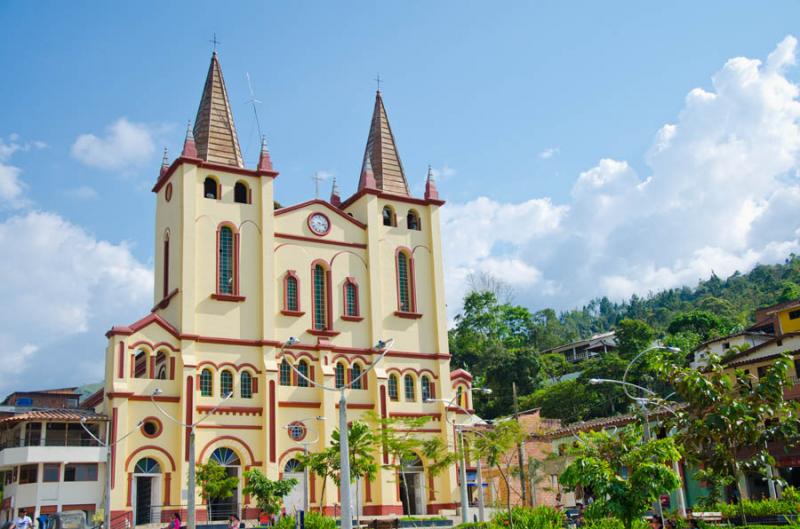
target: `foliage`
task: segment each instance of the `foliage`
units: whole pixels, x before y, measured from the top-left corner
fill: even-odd
[[[358,421],[353,421],[348,428],[348,442],[350,471],[351,479],[363,478],[373,482],[377,472],[377,465],[375,461],[376,437],[368,424]],[[332,476],[336,484],[340,485],[340,437],[339,430],[337,429],[332,432],[331,446],[327,449],[336,457],[330,457],[333,472]]]
[[[767,443],[775,441],[795,442],[800,431],[798,402],[784,400],[783,391],[788,382],[788,374],[793,360],[784,353],[757,379],[748,372],[737,368],[732,376],[724,371],[726,367],[716,355],[710,355],[707,368],[702,372],[668,361],[662,362],[659,367],[663,377],[671,382],[677,394],[687,404],[677,410],[672,423],[689,461],[703,467],[697,474],[698,479],[710,482],[713,500],[721,486],[735,483],[740,486],[737,477],[746,471],[764,472],[774,461],[766,448]],[[751,457],[743,458],[741,452],[748,448],[752,453]]]
[[[336,520],[331,517],[325,516],[317,512],[309,512],[304,514],[305,529],[336,529],[338,526]],[[273,529],[295,529],[295,520],[294,516],[282,516],[273,527]]]
[[[671,334],[677,334],[683,332],[690,332],[696,334],[704,341],[714,337],[721,336],[727,334],[731,326],[730,322],[726,322],[720,316],[704,310],[694,310],[684,313],[678,314],[672,321],[667,328],[667,332]]]
[[[792,502],[781,499],[778,500],[766,499],[764,500],[743,500],[740,505],[725,503],[718,504],[714,510],[722,513],[723,518],[736,518],[740,516],[743,510],[745,516],[750,517],[772,516],[786,514],[798,514],[798,506],[796,502]]]
[[[587,517],[586,523],[583,527],[586,529],[624,529],[622,521],[616,518],[606,517],[602,517],[594,519],[589,520]],[[632,525],[632,529],[649,529],[649,524],[643,519],[635,519]]]
[[[197,464],[196,469],[196,483],[201,489],[201,495],[206,502],[230,498],[237,487],[239,481],[237,477],[228,475],[227,469],[213,459],[205,464]]]
[[[655,336],[654,329],[643,320],[626,318],[620,321],[616,326],[616,336],[618,347],[618,353],[624,358],[631,358],[641,351],[646,349],[652,342]]]
[[[244,472],[246,484],[243,490],[244,494],[253,496],[256,500],[257,506],[261,511],[270,515],[278,514],[282,506],[284,497],[289,494],[297,483],[297,480],[292,478],[275,481],[271,480],[258,469],[252,469]]]
[[[563,529],[566,520],[564,513],[548,506],[540,506],[535,508],[521,507],[515,507],[512,511],[513,525],[519,529]],[[493,525],[500,527],[506,527],[510,526],[509,516],[507,512],[499,511],[492,520]]]
[[[339,453],[333,450],[330,447],[320,452],[310,453],[306,455],[302,454],[297,458],[303,466],[316,475],[322,478],[322,484],[321,497],[325,498],[325,494],[328,478],[332,479],[336,476],[337,472],[334,465],[338,465]]]
[[[580,434],[580,442],[573,452],[575,458],[562,474],[560,481],[570,491],[579,486],[592,491],[595,500],[592,508],[597,511],[605,511],[607,515],[619,518],[625,529],[631,529],[634,521],[646,513],[652,503],[658,499],[662,493],[672,491],[680,485],[680,479],[667,464],[672,461],[680,459],[680,454],[672,438],[657,439],[642,443],[639,429],[629,427],[613,433],[605,431]]]

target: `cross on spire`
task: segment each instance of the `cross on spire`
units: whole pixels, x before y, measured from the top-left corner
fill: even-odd
[[[319,197],[319,184],[327,178],[318,171],[314,173],[314,175],[310,178],[314,181],[315,185],[315,198],[318,199]]]
[[[377,91],[380,92],[381,84],[381,78],[379,72],[376,76],[375,80],[377,85]]]
[[[214,32],[211,40],[208,41],[213,44],[213,52],[216,53],[217,45],[221,43],[216,38],[216,33]]]

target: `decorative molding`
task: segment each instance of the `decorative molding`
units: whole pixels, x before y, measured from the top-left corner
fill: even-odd
[[[198,405],[196,408],[199,413],[211,413],[215,415],[257,415],[259,416],[263,414],[263,408],[259,407],[233,406],[225,406],[219,407],[208,405]]]
[[[222,294],[217,293],[213,293],[209,296],[213,299],[219,301],[238,302],[242,302],[246,300],[245,296],[238,295]]]
[[[367,245],[362,243],[356,243],[310,237],[280,232],[274,234],[275,238],[301,241],[346,247],[363,249],[367,249]]]
[[[400,318],[409,319],[419,319],[423,317],[423,313],[412,312],[400,311],[396,311],[395,310],[394,315]]]

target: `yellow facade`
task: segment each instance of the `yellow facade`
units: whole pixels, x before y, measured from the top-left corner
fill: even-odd
[[[213,105],[228,107],[218,61],[214,55],[196,123],[211,127],[189,134],[182,156],[163,168],[156,187],[154,310],[140,321],[108,332],[104,411],[111,417],[113,438],[120,438],[144,419],[148,425],[117,444],[113,451],[112,525],[124,518],[134,525],[162,521],[187,503],[188,430],[173,421],[193,423],[221,404],[196,430],[196,462],[227,458],[232,474],[256,467],[275,480],[286,474],[302,445],[289,435],[288,424],[321,415],[328,420],[306,422],[310,452],[325,447],[336,425],[338,393],[299,385],[296,377],[282,386],[280,362],[305,363],[314,381],[333,388],[339,362],[346,370],[365,369],[377,355],[372,347],[381,339],[394,339],[390,353],[367,377],[365,389],[347,389],[349,421],[356,420],[370,410],[388,416],[430,416],[418,436],[441,436],[453,447],[452,423],[459,418],[442,402],[423,402],[423,376],[431,398],[451,399],[460,385],[468,405],[471,376],[460,370],[452,374],[449,365],[438,200],[431,180],[424,199],[384,190],[375,181],[406,182],[401,166],[381,157],[395,146],[379,93],[370,136],[378,145],[368,148],[358,193],[344,202],[316,200],[274,210],[274,185],[279,184],[265,148],[257,169],[241,168],[232,120],[214,120],[220,113]],[[419,515],[455,508],[458,496],[455,468],[432,477],[424,473],[425,460],[421,474],[408,482],[415,499],[405,509]],[[398,478],[382,468],[373,483],[360,483],[359,502],[363,515],[399,514],[403,511]],[[310,504],[333,511],[339,500],[335,486],[329,482],[323,498],[321,479],[311,479]],[[241,495],[241,486],[231,503],[249,519],[256,515],[253,502]],[[314,215],[323,215],[330,225],[327,233],[315,233],[310,226]],[[287,277],[296,280],[297,306],[287,306]],[[320,265],[323,295],[315,297],[312,269]],[[230,278],[219,262],[228,247],[233,247]],[[345,285],[356,285],[356,314],[346,300]],[[406,299],[400,295],[399,259],[405,259]],[[394,375],[399,399],[389,398],[387,386]],[[315,299],[326,323],[315,329]],[[227,379],[233,379],[233,397],[223,402]],[[300,343],[280,353],[288,337],[297,337]],[[392,226],[384,225],[384,208],[393,210]],[[216,197],[209,197],[209,178],[216,184]],[[215,127],[230,129],[215,141]],[[405,395],[407,376],[413,384],[411,395]],[[229,165],[219,163],[228,153]],[[373,169],[384,173],[376,180]]]

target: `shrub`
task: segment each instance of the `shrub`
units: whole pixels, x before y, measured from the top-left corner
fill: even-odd
[[[624,526],[621,520],[615,518],[605,517],[603,518],[595,518],[588,520],[584,528],[587,529],[623,529]],[[638,519],[633,522],[632,529],[649,529],[649,525],[644,519]]]
[[[489,522],[468,522],[457,525],[454,529],[489,529],[491,526]]]
[[[790,501],[785,498],[777,500],[770,499],[760,500],[743,500],[741,506],[737,504],[719,504],[717,508],[725,518],[737,518],[741,516],[741,511],[744,511],[745,516],[761,517],[762,516],[772,516],[786,514],[798,514],[798,504],[794,500],[793,493],[790,493]]]
[[[561,512],[549,506],[540,506],[535,508],[515,507],[512,511],[513,520],[515,529],[562,529],[565,522],[565,515]],[[501,527],[509,527],[508,512],[500,512],[492,519],[492,524]]]
[[[317,512],[307,512],[305,515],[305,525],[306,529],[336,529],[337,525],[335,519],[330,517],[324,516]],[[295,519],[294,515],[288,515],[280,518],[273,528],[276,529],[295,529]]]

